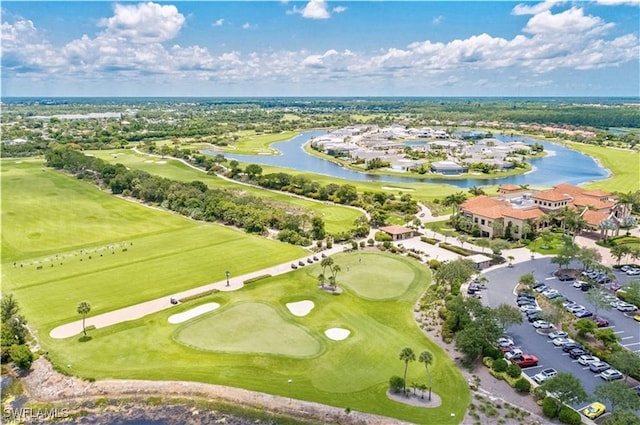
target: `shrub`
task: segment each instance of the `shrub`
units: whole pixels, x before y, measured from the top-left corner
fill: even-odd
[[[521,367],[516,364],[509,364],[506,371],[508,375],[512,378],[516,378],[520,377],[521,373]]]
[[[189,296],[178,299],[180,303],[184,303],[190,301],[200,298],[219,292],[219,290],[215,289],[211,290]]]
[[[396,376],[392,376],[389,381],[389,389],[392,393],[396,394],[402,392],[404,387],[404,380],[402,377]]]
[[[10,359],[14,362],[16,366],[23,370],[29,370],[33,361],[33,354],[27,345],[19,345],[15,344],[10,347],[9,351],[9,355]]]
[[[533,393],[534,398],[536,401],[544,399],[546,396],[546,390],[538,386],[534,388]],[[521,378],[524,379],[526,378]]]
[[[261,275],[245,280],[243,283],[246,285],[272,276],[271,274],[263,274],[265,275]]]
[[[375,241],[379,242],[392,241],[392,237],[386,233],[379,231],[374,235]]]
[[[435,259],[431,259],[429,262],[429,266],[433,271],[438,270],[441,265],[441,263],[440,261]]]
[[[498,348],[491,346],[487,347],[483,350],[483,352],[484,356],[490,357],[494,360],[501,358],[503,354]]]
[[[371,247],[373,246],[375,242],[373,238],[372,240],[371,238],[367,240],[367,245]]]
[[[558,404],[559,402],[555,398],[548,396],[544,398],[542,406],[544,415],[549,418],[555,418],[557,414],[558,410]]]
[[[558,419],[563,423],[571,425],[580,425],[582,422],[580,414],[578,412],[567,406],[563,406],[559,412]]]
[[[463,256],[468,256],[472,254],[472,252],[466,249],[446,243],[445,244],[444,242],[439,244],[439,247],[453,252]]]
[[[519,392],[523,393],[527,393],[529,392],[531,388],[531,384],[526,378],[522,377],[516,381],[514,388]]]
[[[435,238],[431,238],[425,237],[424,236],[420,238],[421,241],[429,244],[434,245],[441,241],[440,240]]]
[[[492,369],[496,372],[500,372],[498,373],[504,372],[507,370],[508,366],[507,360],[499,358],[493,362],[493,364]]]

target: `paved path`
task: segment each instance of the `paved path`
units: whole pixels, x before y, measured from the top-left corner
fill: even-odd
[[[105,313],[86,318],[86,326],[93,326],[100,328],[127,321],[136,320],[146,316],[172,307],[170,300],[171,296],[164,297]],[[291,264],[300,261],[306,262],[307,258],[316,254],[310,252],[307,256],[284,263],[276,265],[239,276],[230,277],[228,287],[226,280],[219,281],[173,294],[174,298],[179,299],[199,294],[215,289],[222,291],[234,291],[244,287],[243,282],[249,279],[267,274],[274,276],[283,274],[291,271]],[[58,339],[65,338],[80,334],[82,330],[82,319],[54,328],[50,333],[50,337]],[[338,244],[332,248],[323,251],[327,256],[344,251],[347,246]]]

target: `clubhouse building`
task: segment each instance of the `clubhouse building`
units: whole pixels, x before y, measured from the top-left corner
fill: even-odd
[[[498,196],[492,197],[483,195],[470,198],[460,205],[459,213],[478,226],[482,237],[494,237],[497,229],[505,229],[509,226],[511,238],[516,239],[522,238],[525,224],[530,226],[537,231],[550,227],[551,223],[546,219],[548,215],[567,207],[575,210],[590,228],[597,229],[603,220],[608,219],[621,220],[625,211],[617,203],[617,199],[613,194],[598,190],[588,190],[568,184],[560,184],[551,189],[543,190],[535,190],[513,185],[503,185],[498,188]]]

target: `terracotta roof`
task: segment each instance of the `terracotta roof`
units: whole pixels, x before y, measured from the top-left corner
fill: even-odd
[[[505,208],[503,215],[507,217],[510,217],[522,220],[535,219],[539,218],[540,216],[544,215],[544,212],[538,208],[528,209],[521,209],[523,210],[515,209],[509,209]]]
[[[394,225],[390,226],[380,227],[379,229],[384,232],[387,233],[394,235],[404,234],[409,233],[413,233],[414,231],[415,230],[409,228],[397,225]]]
[[[521,190],[525,190],[520,187],[520,186],[510,184],[507,184],[499,186],[499,190],[512,191]]]
[[[554,189],[534,193],[532,197],[536,199],[541,199],[546,201],[550,201],[554,202],[555,201],[569,200],[572,198],[568,195],[560,192]]]
[[[587,190],[582,193],[589,196],[595,196],[600,197],[607,196],[611,196],[613,195],[609,192],[606,192],[602,190],[598,189],[594,189],[596,190]]]
[[[467,200],[460,205],[461,209],[472,214],[494,219],[500,218],[504,215],[502,210],[506,207],[505,202],[483,195],[474,197]]]
[[[597,227],[603,220],[609,218],[610,213],[601,212],[589,210],[586,210],[582,216],[582,217],[589,225]]]
[[[595,198],[587,196],[577,196],[573,202],[576,206],[588,207],[592,207],[598,210],[605,209],[611,209],[615,204],[612,202],[605,201],[601,201]]]
[[[609,196],[613,195],[609,192],[606,192],[599,189],[591,190],[584,189],[579,187],[564,183],[554,186],[554,189],[562,193],[568,194],[574,197],[581,196],[586,196],[595,197],[599,198],[605,196]]]

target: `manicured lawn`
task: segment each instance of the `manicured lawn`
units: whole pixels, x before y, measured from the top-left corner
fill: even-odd
[[[601,162],[603,166],[610,170],[614,174],[608,179],[590,183],[584,186],[590,189],[601,189],[607,191],[614,191],[625,192],[634,191],[639,189],[640,175],[640,153],[635,151],[569,142],[566,142],[568,146],[574,149],[596,158]]]
[[[108,311],[224,279],[226,269],[236,276],[304,256],[307,250],[210,223],[201,223],[114,197],[86,183],[52,170],[40,171],[40,162],[14,163],[3,161],[2,198],[3,203],[2,262],[3,292],[13,292],[31,323],[46,333],[56,325],[77,319],[75,307],[80,301],[90,301],[93,314]],[[40,234],[35,242],[31,239],[36,231]]]
[[[307,330],[288,321],[285,316],[280,315],[277,310],[269,305],[259,302],[234,303],[230,308],[206,316],[185,327],[175,335],[177,341],[198,349],[220,352],[253,353],[272,354],[293,357],[308,357],[318,354],[323,346],[322,341],[313,337]]]
[[[430,281],[429,273],[424,267],[407,258],[374,252],[333,255],[334,261],[344,269],[338,275],[338,287],[343,281],[345,292],[336,296],[317,287],[317,275],[321,270],[319,263],[282,275],[262,280],[233,293],[217,293],[132,322],[92,331],[90,341],[81,343],[77,337],[61,340],[43,339],[57,365],[71,365],[67,370],[82,377],[187,380],[228,385],[395,417],[417,423],[453,424],[460,421],[470,400],[467,385],[459,370],[441,349],[422,334],[412,316],[412,306]],[[389,377],[403,374],[404,365],[397,357],[404,346],[411,346],[417,354],[426,349],[434,354],[432,369],[433,389],[443,400],[442,406],[429,410],[390,401],[386,395]],[[357,267],[377,269],[382,263],[395,273],[387,277],[389,284],[404,286],[404,290],[385,300],[367,300],[358,296],[351,287],[367,287],[358,279],[370,279],[370,275],[357,271]],[[222,308],[178,325],[168,324],[168,316],[207,302],[218,302]],[[314,301],[315,308],[306,316],[296,318],[286,307],[286,303],[303,300]],[[425,366],[416,362],[409,365],[408,382],[426,383]],[[344,341],[333,341],[325,336],[324,331],[335,326],[352,332]]]
[[[529,250],[542,254],[547,255],[554,255],[558,254],[564,243],[561,233],[552,233],[553,239],[549,242],[545,244],[545,243],[541,237],[538,237],[527,246]]]
[[[352,228],[354,221],[363,214],[356,209],[324,203],[292,196],[290,194],[264,190],[220,178],[192,168],[177,160],[155,158],[139,155],[132,151],[96,151],[92,153],[106,161],[123,164],[128,167],[140,169],[156,175],[179,181],[187,181],[200,180],[210,187],[235,189],[269,199],[274,203],[285,204],[314,212],[324,218],[326,231],[330,233],[344,232]]]
[[[257,135],[252,131],[241,135],[240,139],[232,145],[224,148],[224,152],[231,152],[239,154],[246,154],[253,155],[269,153],[270,154],[278,154],[277,150],[270,147],[272,143],[284,141],[288,140],[296,136],[297,133],[292,131],[288,131],[276,134],[271,134]]]

